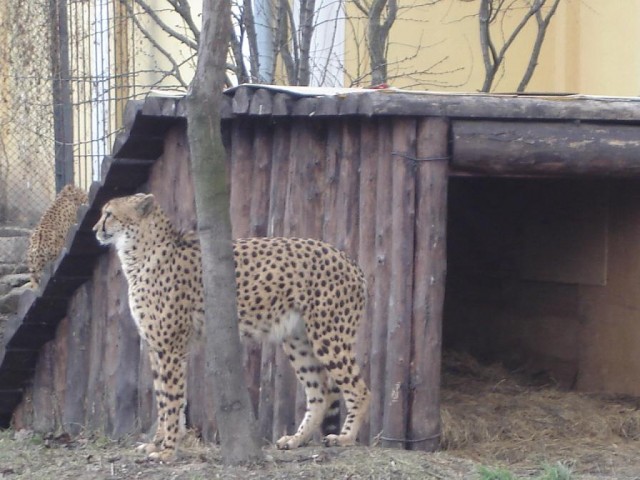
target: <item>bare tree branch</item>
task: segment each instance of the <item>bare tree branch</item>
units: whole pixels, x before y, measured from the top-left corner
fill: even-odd
[[[503,23],[507,13],[515,9],[516,0],[514,0],[505,7],[506,0],[481,0],[479,14],[480,43],[485,71],[485,77],[481,91],[487,92],[491,90],[495,80],[496,73],[505,60],[507,52],[532,17],[539,15],[547,0],[533,0],[533,3],[528,3],[527,11],[504,41],[501,47],[497,49],[491,33],[491,27],[501,18]],[[545,25],[540,38],[536,37],[536,45],[540,41],[535,58],[530,59],[529,66],[521,84],[527,84],[534,70],[547,27]],[[549,21],[555,12],[559,0],[555,1]],[[539,20],[538,34],[540,35],[541,29]]]
[[[295,32],[295,25],[292,11],[288,0],[279,0],[278,15],[278,22],[279,40],[278,49],[286,71],[289,84],[296,85],[298,59],[297,55],[298,49],[297,39],[295,34],[290,35],[294,54],[292,55],[289,45],[289,32]]]
[[[235,19],[238,29],[234,28],[230,28],[230,49],[233,57],[234,67],[232,70],[236,77],[239,83],[250,83],[251,78],[244,62],[244,55],[242,50],[243,36],[244,29],[242,24],[242,20],[239,15],[232,15],[232,19]]]
[[[241,16],[241,21],[246,33],[247,42],[249,47],[250,77],[254,82],[259,80],[260,74],[260,63],[255,24],[255,19],[252,6],[252,0],[243,0],[243,10]]]
[[[190,38],[184,35],[172,28],[162,20],[153,8],[144,0],[133,0],[137,5],[141,7],[146,14],[166,33],[196,51],[198,47],[197,41]],[[123,3],[127,3],[127,0],[119,0]]]
[[[373,0],[368,13],[368,30],[369,52],[371,63],[371,81],[373,85],[381,84],[387,82],[387,67],[386,50],[388,42],[390,30],[397,17],[398,7],[396,0]],[[383,20],[382,12],[386,9],[386,15]]]
[[[122,5],[124,6],[128,13],[134,24],[152,46],[155,49],[172,65],[171,75],[173,75],[179,83],[181,87],[186,88],[188,87],[188,83],[183,78],[180,71],[180,65],[175,60],[172,54],[165,49],[141,23],[135,14],[132,7],[127,0],[120,0]],[[136,0],[137,3],[140,0]]]
[[[298,66],[297,85],[310,85],[310,49],[312,37],[314,30],[315,0],[300,0],[300,13],[299,24],[300,46],[299,48],[300,54]]]
[[[517,88],[517,92],[523,92],[526,88],[537,66],[542,45],[544,41],[549,24],[556,11],[561,0],[554,0],[554,1],[547,15],[543,17],[541,10],[536,11],[536,19],[538,27],[536,38],[528,65],[522,79]]]
[[[176,12],[180,15],[185,22],[192,34],[194,38],[196,43],[199,43],[200,31],[196,25],[194,21],[191,13],[190,4],[188,0],[167,0],[174,8]]]

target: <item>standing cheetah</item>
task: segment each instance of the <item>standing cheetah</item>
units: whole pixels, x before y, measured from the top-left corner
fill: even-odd
[[[307,411],[296,433],[280,438],[276,444],[279,449],[292,449],[306,443],[325,418],[336,417],[341,392],[346,404],[347,416],[339,434],[324,436],[325,445],[352,445],[368,409],[369,393],[354,357],[354,343],[358,321],[362,318],[365,296],[365,284],[362,272],[344,253],[321,241],[292,238],[250,238],[236,240],[233,245],[236,274],[238,316],[240,332],[244,336],[281,342],[306,393]],[[202,293],[200,249],[197,237],[193,232],[184,234],[177,231],[151,195],[138,194],[111,200],[103,207],[102,216],[94,227],[97,238],[103,245],[114,245],[129,285],[129,302],[132,314],[141,336],[148,343],[158,411],[158,427],[152,443],[140,447],[152,458],[167,460],[174,456],[185,408],[185,360],[190,335],[201,330],[204,314]]]

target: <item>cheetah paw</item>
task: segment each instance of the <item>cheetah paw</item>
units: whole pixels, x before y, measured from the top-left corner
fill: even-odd
[[[164,450],[152,452],[147,456],[149,460],[161,462],[166,463],[170,463],[175,460],[176,457],[175,450],[171,449],[164,449]]]
[[[323,442],[324,446],[328,447],[335,446],[352,446],[356,443],[354,439],[347,435],[338,435],[332,434],[324,437]]]
[[[144,443],[136,447],[134,451],[144,453],[146,454],[150,454],[155,452],[159,449],[158,445],[152,442],[150,443]]]
[[[289,436],[284,436],[279,439],[276,443],[276,447],[281,450],[290,450],[298,448],[302,443],[299,436],[293,435]]]

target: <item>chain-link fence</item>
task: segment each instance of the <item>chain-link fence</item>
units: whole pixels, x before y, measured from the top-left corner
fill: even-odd
[[[86,189],[99,177],[101,160],[108,154],[120,124],[126,101],[144,95],[153,87],[185,84],[171,80],[174,65],[185,66],[192,58],[192,52],[156,56],[157,51],[172,52],[159,25],[171,16],[164,10],[154,10],[141,0],[0,0],[0,164],[0,276],[3,272],[2,265],[21,263],[29,232],[62,186],[72,182]]]

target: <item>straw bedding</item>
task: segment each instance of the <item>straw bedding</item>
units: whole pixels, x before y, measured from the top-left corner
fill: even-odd
[[[533,384],[521,375],[512,374],[500,365],[484,366],[467,354],[447,353],[443,360],[442,415],[443,428],[441,442],[443,449],[486,464],[495,461],[513,465],[555,461],[562,461],[577,465],[582,472],[615,468],[611,464],[621,460],[622,469],[627,462],[635,463],[640,453],[640,399],[561,391],[551,385],[542,386]]]

